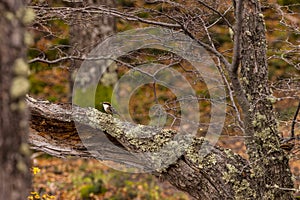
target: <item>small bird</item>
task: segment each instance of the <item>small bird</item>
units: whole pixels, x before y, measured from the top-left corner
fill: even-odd
[[[104,111],[108,114],[115,115],[113,114],[119,115],[117,111],[113,108],[109,102],[103,102],[102,104]]]

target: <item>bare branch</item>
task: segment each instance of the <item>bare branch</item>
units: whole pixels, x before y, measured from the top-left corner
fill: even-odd
[[[232,63],[230,68],[229,69],[229,73],[232,85],[236,94],[236,98],[238,99],[239,104],[241,107],[246,117],[249,110],[250,106],[242,87],[238,77],[238,69],[240,64],[241,52],[241,41],[242,21],[243,1],[244,0],[237,0],[235,15],[236,17],[235,31],[234,40],[234,45]]]
[[[236,21],[234,32],[235,32],[234,36],[234,40],[233,59],[232,63],[231,72],[235,74],[237,74],[237,71],[240,64],[241,50],[241,40],[242,22],[242,18],[243,4],[243,0],[237,0],[236,9],[235,13]]]
[[[293,119],[291,129],[291,138],[294,138],[295,137],[295,133],[294,130],[295,132],[294,128],[295,130],[295,125],[297,121],[297,117],[299,113],[300,109],[300,102],[299,100],[298,106]]]
[[[224,20],[228,26],[229,27],[232,29],[233,29],[231,24],[225,16],[225,15],[227,12],[226,10],[224,14],[221,13],[217,10],[210,6],[206,3],[201,0],[197,0],[197,2],[209,9],[211,10],[220,16],[220,18]],[[229,8],[228,10],[230,10]]]
[[[48,7],[32,6],[28,6],[31,8],[35,10],[37,14],[38,18],[38,20],[42,21],[49,20],[53,20],[53,17],[58,17],[62,19],[67,19],[71,17],[71,15],[78,13],[76,12],[88,13],[93,14],[91,13],[110,15],[124,19],[128,21],[137,21],[148,24],[157,25],[162,27],[175,28],[180,28],[180,25],[176,24],[173,24],[157,21],[145,19],[131,14],[121,12],[111,8],[108,8],[100,6],[99,7],[89,6],[80,8],[62,7]]]
[[[39,58],[39,57],[32,59],[28,61],[29,64],[33,63],[38,62],[49,64],[54,64],[65,61],[70,60],[84,60],[86,59],[81,57],[75,56],[67,56],[65,57],[61,57],[57,59],[51,60],[49,60],[45,58]]]

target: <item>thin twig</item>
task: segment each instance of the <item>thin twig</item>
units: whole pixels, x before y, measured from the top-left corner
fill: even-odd
[[[294,132],[296,121],[297,123],[297,117],[299,113],[300,107],[300,102],[299,100],[298,106],[293,119],[291,129],[291,138],[294,138],[295,134]]]
[[[234,39],[233,58],[231,71],[236,74],[237,74],[238,68],[240,63],[241,53],[241,40],[242,22],[242,16],[243,4],[243,0],[237,0],[236,11],[235,18],[236,16],[236,21]]]
[[[235,101],[233,95],[233,90],[232,90],[228,81],[225,75],[225,73],[221,66],[221,62],[219,57],[217,57],[217,63],[218,61],[217,67],[222,77],[222,78],[226,85],[229,92],[230,99],[232,103],[232,105],[236,113],[237,119],[239,124],[238,127],[242,130],[243,134],[245,132],[244,128],[244,124],[242,120],[241,115],[235,103]],[[200,19],[203,25],[203,27],[205,31],[210,43],[211,43],[212,48],[214,48],[216,50],[214,43],[211,37],[207,27],[206,28],[204,20],[200,17]]]
[[[156,82],[153,82],[153,91],[156,104],[158,104],[158,102],[156,90]]]
[[[223,19],[224,19],[224,20],[228,26],[232,29],[232,25],[231,24],[224,15],[227,13],[221,14],[223,13],[221,13],[217,10],[210,6],[204,2],[200,0],[197,1],[197,2],[209,9],[216,13],[217,14]]]

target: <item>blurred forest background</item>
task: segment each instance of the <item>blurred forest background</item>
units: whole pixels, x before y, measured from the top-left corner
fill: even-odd
[[[167,183],[146,174],[133,174],[125,173],[111,169],[95,160],[86,160],[73,158],[65,159],[56,158],[37,152],[32,155],[33,166],[40,169],[33,177],[33,186],[31,199],[51,199],[51,194],[56,199],[105,199],[109,200],[134,199],[164,199],[168,200],[190,199],[187,195],[175,189]],[[278,99],[275,105],[279,121],[280,130],[284,136],[289,136],[291,129],[291,121],[294,116],[300,96],[299,86],[300,78],[299,54],[300,48],[300,35],[299,31],[300,19],[300,6],[298,0],[266,0],[262,2],[267,30],[269,65],[269,78],[274,94]],[[65,55],[74,54],[72,35],[76,34],[74,26],[60,18],[54,18],[43,23],[34,23],[28,30],[29,34],[33,35],[33,40],[28,50],[28,58],[30,65],[30,95],[36,98],[48,100],[52,102],[71,102],[71,88],[69,83],[72,78],[71,72],[73,67],[80,64],[80,60],[74,59],[56,60]],[[152,85],[145,85],[134,93],[130,102],[130,112],[134,121],[141,124],[149,124],[149,110],[155,101]],[[231,116],[235,114],[229,107],[225,127],[219,142],[219,145],[229,148],[246,157],[241,132]],[[146,19],[151,17],[144,8],[153,10],[172,9],[167,7],[163,8],[162,4],[157,5],[139,0],[117,0],[114,6],[121,10],[136,10],[139,17]],[[213,38],[218,50],[231,57],[232,40],[227,26],[219,22],[213,28]],[[199,94],[204,100],[200,103],[201,122],[203,127],[199,134],[205,133],[209,119],[210,103],[204,99],[208,94],[202,81],[193,86],[199,89]],[[114,18],[113,30],[102,37],[108,37],[116,32],[149,26],[139,22],[129,22],[120,18]],[[113,90],[114,82],[107,83],[104,79],[97,88],[96,102],[111,101],[111,95]],[[176,103],[170,101],[174,98],[172,92],[162,86],[157,86],[158,101],[168,109],[172,110]],[[72,2],[50,0],[46,1],[32,1],[29,6],[63,7],[71,6]],[[137,63],[140,59],[153,60],[157,52],[141,51],[122,59]],[[295,180],[295,187],[299,188],[300,174],[300,161],[296,151],[291,161],[292,170]],[[119,78],[129,70],[121,64],[107,72]],[[300,126],[298,122],[295,129],[296,136],[300,134]],[[89,53],[90,48],[78,52],[77,57],[84,53]],[[35,58],[42,58],[50,62],[43,62]],[[170,62],[166,58],[162,63],[169,64]],[[178,70],[185,73],[178,65]],[[96,108],[102,109],[99,103]],[[172,56],[166,54],[167,58]]]

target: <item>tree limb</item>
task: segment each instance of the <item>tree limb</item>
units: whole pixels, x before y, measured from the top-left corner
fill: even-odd
[[[234,44],[233,54],[231,68],[230,66],[229,73],[230,77],[238,102],[242,109],[245,116],[246,117],[248,117],[248,114],[250,107],[249,103],[246,97],[241,84],[239,80],[238,73],[238,69],[240,64],[241,58],[241,41],[242,21],[243,1],[244,0],[237,0],[235,12],[236,21],[235,25]]]
[[[31,116],[30,125],[32,130],[29,137],[29,141],[33,149],[40,150],[55,156],[61,157],[76,156],[89,158],[94,157],[100,160],[111,160],[129,166],[141,169],[145,167],[144,159],[150,159],[150,157],[145,156],[138,161],[140,159],[132,159],[132,153],[151,153],[159,150],[164,143],[156,140],[158,135],[161,141],[169,141],[176,135],[176,131],[170,130],[158,130],[152,127],[132,124],[127,122],[123,122],[97,110],[92,108],[87,108],[73,107],[69,104],[54,104],[47,101],[39,101],[27,96],[26,100],[31,112]],[[234,199],[238,197],[249,197],[253,190],[246,185],[255,185],[254,181],[250,177],[250,170],[249,165],[246,160],[231,151],[212,146],[202,138],[194,138],[190,146],[188,146],[182,156],[175,159],[173,163],[159,170],[152,171],[153,174],[168,181],[179,189],[187,192],[197,199]],[[140,134],[144,134],[147,130],[153,137],[138,138],[138,143],[133,142],[133,138],[128,136],[128,132],[133,130]],[[112,145],[107,145],[108,141],[112,141],[115,145],[115,149],[111,149]],[[198,153],[204,150],[209,152],[203,156]],[[121,150],[127,149],[128,153],[123,153],[120,155]]]
[[[56,17],[58,17],[62,19],[66,19],[71,18],[71,16],[79,12],[86,13],[94,13],[108,15],[121,18],[126,20],[129,21],[136,21],[148,24],[162,26],[160,27],[176,28],[180,28],[180,25],[176,24],[169,23],[151,20],[146,19],[130,14],[121,12],[111,8],[106,8],[102,6],[97,7],[93,6],[89,6],[77,8],[65,7],[52,7],[32,6],[28,6],[33,9],[34,9],[37,14],[37,20],[42,22],[43,21],[52,20]]]

